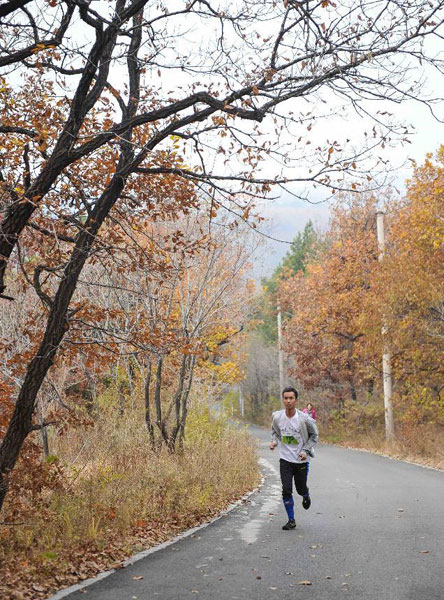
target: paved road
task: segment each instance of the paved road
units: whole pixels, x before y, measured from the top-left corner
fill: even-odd
[[[309,512],[296,503],[297,530],[282,532],[281,527],[286,520],[280,497],[277,454],[268,450],[268,433],[253,427],[252,432],[258,440],[261,462],[266,481],[261,491],[253,495],[247,503],[208,527],[86,588],[67,596],[70,600],[153,600],[158,597],[164,600],[212,600],[216,597],[223,600],[304,599],[328,600],[350,598],[369,600],[444,600],[444,473],[365,453],[329,446],[317,447],[317,456],[312,462],[309,482],[313,501]]]

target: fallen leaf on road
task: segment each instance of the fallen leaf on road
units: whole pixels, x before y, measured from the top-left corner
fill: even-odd
[[[298,585],[304,585],[309,586],[307,585],[312,585],[311,581],[305,580],[303,580],[298,582]]]
[[[404,510],[405,509],[401,508],[396,509],[399,511],[397,512],[404,512]]]
[[[141,575],[137,575],[139,576],[134,576],[133,579],[136,580],[142,580],[143,578],[143,576]]]
[[[272,590],[276,590],[279,588],[275,587],[271,587],[268,589]]]
[[[431,551],[427,550],[423,550],[421,551],[420,552],[420,553],[425,554],[429,553]]]

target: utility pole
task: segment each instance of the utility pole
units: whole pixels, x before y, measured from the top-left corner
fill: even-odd
[[[384,322],[381,329],[382,336],[383,348],[382,364],[383,372],[384,406],[385,410],[385,430],[386,438],[389,442],[394,439],[394,425],[392,403],[391,399],[392,393],[392,384],[391,357],[387,341],[387,327]],[[377,234],[378,248],[379,252],[378,259],[380,263],[384,259],[385,253],[384,211],[376,211]]]
[[[240,383],[238,387],[239,389],[239,408],[241,417],[244,417],[244,400],[241,385],[240,387]]]
[[[279,371],[279,375],[280,395],[285,386],[284,377],[284,360],[282,346],[282,319],[280,302],[278,302],[277,309],[277,318],[278,340],[278,353]]]

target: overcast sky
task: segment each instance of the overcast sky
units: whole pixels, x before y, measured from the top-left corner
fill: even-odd
[[[444,125],[433,118],[428,108],[416,102],[413,101],[394,107],[404,120],[413,124],[417,132],[410,137],[411,143],[387,151],[387,156],[390,160],[391,174],[395,185],[402,193],[404,189],[404,181],[412,174],[410,158],[421,164],[428,152],[434,153],[444,141]],[[328,226],[329,210],[328,191],[319,189],[309,195],[311,203],[298,200],[289,194],[282,193],[278,200],[271,200],[263,207],[263,214],[267,219],[260,229],[265,233],[275,238],[289,242],[305,227],[306,223],[310,220],[320,229],[324,229]],[[254,279],[269,275],[279,263],[288,249],[288,244],[269,240],[263,244],[258,253],[254,268]],[[444,97],[444,81],[434,79],[433,88],[437,95]],[[438,115],[444,117],[444,106],[437,106]],[[350,127],[354,128],[354,123],[350,123]]]
[[[284,242],[268,240],[264,237],[256,258],[253,273],[255,279],[269,275],[278,264],[289,248],[289,244],[310,219],[319,229],[326,229],[329,218],[329,190],[318,188],[308,193],[308,201],[299,200],[289,194],[276,189],[272,192],[279,198],[265,202],[261,211],[266,220],[259,228],[265,234]],[[421,163],[427,152],[435,152],[444,140],[444,125],[433,119],[428,108],[424,105],[413,101],[396,105],[377,101],[376,110],[387,110],[393,112],[396,120],[408,123],[415,127],[416,133],[410,136],[411,144],[386,149],[384,158],[390,161],[389,172],[396,186],[403,192],[403,182],[412,173],[409,158]],[[331,142],[345,137],[355,141],[358,147],[364,130],[369,131],[374,125],[370,118],[360,118],[349,114],[348,105],[341,107],[339,101],[335,108],[336,99],[328,91],[320,93],[326,101],[321,107],[320,113],[330,111],[339,113],[335,119],[329,117],[317,120],[309,134],[313,147],[318,144],[323,145],[327,139]],[[427,84],[422,89],[428,92],[427,96],[444,98],[444,83],[438,72],[424,64],[420,73],[406,73],[406,77],[414,76],[419,80],[423,74],[427,79]],[[177,90],[178,79],[184,78],[183,74],[179,76],[176,71],[167,71],[160,80],[155,77],[155,85]],[[298,176],[298,165],[303,163],[309,150],[302,142],[290,154],[294,161],[292,176]],[[313,110],[317,105],[317,95],[312,95],[305,105],[303,99],[297,103],[295,110]],[[226,174],[229,167],[225,165],[225,156],[216,154],[214,158],[214,171]],[[264,171],[256,176],[272,177],[279,172],[275,164],[266,164],[262,165]],[[429,53],[443,56],[441,40],[427,42],[435,51]],[[199,36],[195,38],[189,33],[185,42],[191,46],[199,43]],[[444,120],[444,103],[436,107],[437,114]],[[81,23],[78,30],[79,35],[89,34]],[[287,141],[289,146],[295,146],[294,142],[295,138],[293,133]],[[117,82],[121,76],[117,66],[114,71]],[[187,163],[188,157],[186,146],[181,149]],[[96,5],[107,7],[106,1]],[[207,35],[208,44],[212,39],[212,35]],[[263,129],[267,130],[267,123],[263,123]],[[375,112],[375,102],[370,112]]]

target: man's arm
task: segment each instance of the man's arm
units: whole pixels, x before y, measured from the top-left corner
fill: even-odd
[[[279,439],[280,441],[280,431],[278,425],[276,424],[275,413],[273,413],[272,418],[271,438],[270,447],[269,445],[270,450],[274,450],[274,449],[278,444]]]
[[[306,420],[306,424],[308,435],[308,440],[304,443],[303,450],[306,454],[313,455],[312,453],[314,445],[318,442],[319,438],[318,429],[316,424],[314,420],[309,416]]]

